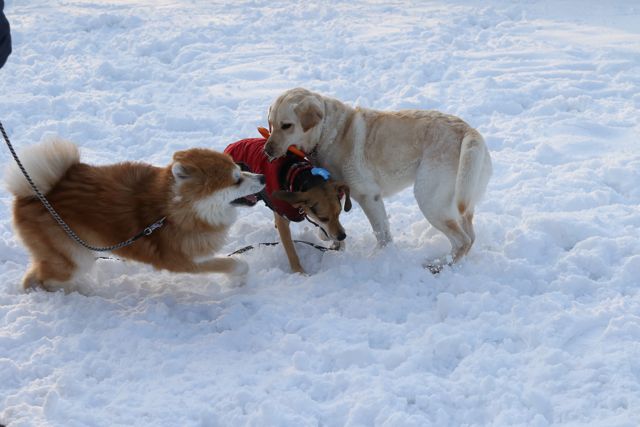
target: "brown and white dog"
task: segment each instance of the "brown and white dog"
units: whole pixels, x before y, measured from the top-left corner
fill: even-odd
[[[351,208],[349,187],[330,178],[326,170],[319,171],[305,158],[291,153],[271,163],[264,154],[265,138],[248,138],[230,144],[224,152],[232,156],[234,160],[250,171],[265,175],[266,187],[258,196],[274,213],[275,224],[292,270],[298,273],[305,273],[296,251],[290,229],[290,221],[300,222],[306,219],[321,229],[320,238],[333,241],[333,249],[344,248],[345,231],[339,220],[342,209],[342,200],[344,200],[344,210],[348,212]]]
[[[452,259],[455,263],[470,250],[475,238],[472,222],[475,205],[483,195],[492,172],[490,156],[482,136],[460,118],[435,111],[413,110],[386,112],[362,108],[353,108],[337,100],[300,88],[285,91],[270,107],[268,118],[272,133],[265,147],[265,154],[271,158],[283,156],[291,144],[312,156],[312,160],[328,170],[335,179],[345,182],[351,189],[351,195],[361,206],[370,222],[381,247],[392,240],[386,211],[382,198],[393,194],[413,184],[415,198],[422,212],[429,222],[448,237],[452,247]],[[445,262],[441,260],[427,265],[433,271],[438,271]]]
[[[37,186],[68,225],[84,240],[94,246],[108,246],[128,239],[160,218],[167,217],[162,228],[126,247],[112,251],[119,256],[149,264],[158,269],[165,269],[173,272],[198,273],[216,272],[242,276],[249,270],[245,261],[231,258],[214,258],[213,254],[223,246],[229,228],[236,218],[234,203],[240,198],[258,192],[264,187],[264,176],[241,171],[228,155],[210,150],[197,148],[176,152],[170,165],[164,167],[128,162],[104,166],[94,166],[81,163],[78,149],[72,142],[53,140],[30,147],[21,154],[21,160]],[[24,288],[42,287],[47,290],[63,289],[67,292],[74,290],[72,280],[93,264],[94,254],[69,238],[36,197],[18,167],[13,163],[7,170],[5,179],[9,190],[16,196],[13,208],[14,227],[31,254],[31,265],[23,280]]]

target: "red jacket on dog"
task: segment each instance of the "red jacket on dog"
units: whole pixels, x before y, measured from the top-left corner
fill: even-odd
[[[287,182],[288,170],[292,165],[301,161],[297,156],[289,154],[286,156],[276,159],[270,162],[264,153],[264,147],[267,140],[264,138],[249,138],[238,141],[227,146],[224,152],[232,157],[236,163],[241,163],[247,166],[251,172],[265,175],[266,184],[265,189],[260,193],[267,206],[290,221],[299,222],[306,218],[298,209],[283,201],[270,197],[274,192],[280,190],[292,191]]]

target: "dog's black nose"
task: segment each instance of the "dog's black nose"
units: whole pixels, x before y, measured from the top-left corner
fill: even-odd
[[[260,184],[265,184],[266,180],[265,176],[261,174],[260,174],[258,179],[259,179]]]
[[[346,233],[342,232],[337,235],[337,240],[339,241],[343,241],[346,237]]]

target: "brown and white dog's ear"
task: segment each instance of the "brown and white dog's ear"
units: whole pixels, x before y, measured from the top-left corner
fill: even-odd
[[[348,185],[343,183],[340,183],[336,185],[336,189],[339,194],[344,194],[345,198],[344,210],[345,212],[349,212],[352,208],[352,204],[350,198],[350,189]]]
[[[295,207],[301,207],[307,204],[308,202],[307,198],[305,197],[304,193],[300,192],[276,191],[272,195],[273,198],[284,201]]]
[[[303,131],[306,132],[318,124],[323,118],[323,112],[319,101],[313,98],[307,98],[297,105],[294,110],[301,124]]]

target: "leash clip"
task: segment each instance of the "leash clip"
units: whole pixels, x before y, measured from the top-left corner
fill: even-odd
[[[151,235],[156,229],[158,229],[164,225],[164,222],[166,218],[167,217],[163,217],[163,218],[145,228],[143,233],[146,237],[147,236]]]

